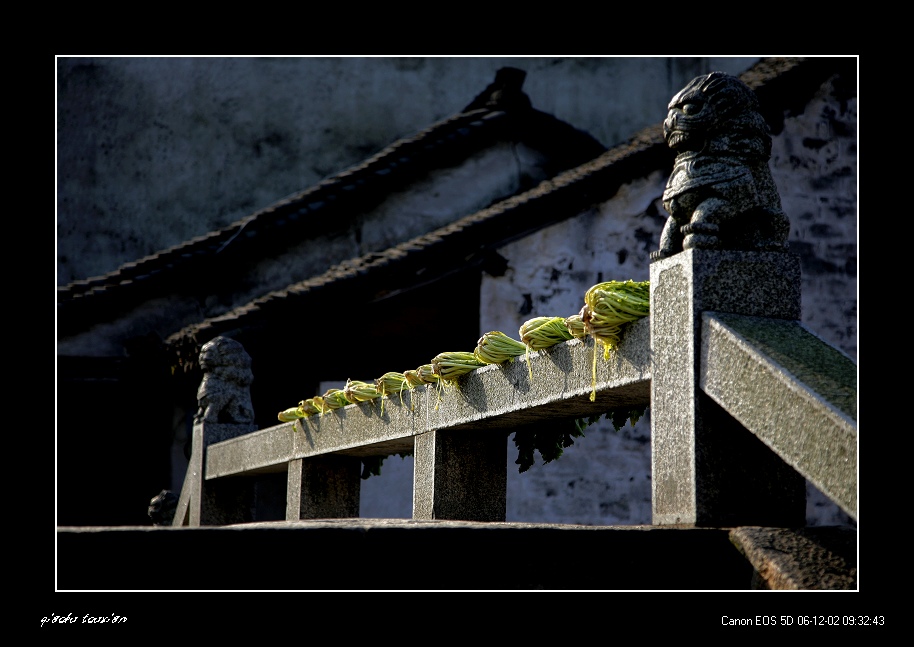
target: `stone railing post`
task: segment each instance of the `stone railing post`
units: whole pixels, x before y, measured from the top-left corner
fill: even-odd
[[[360,475],[361,461],[358,457],[333,454],[328,454],[295,459],[289,462],[285,519],[289,521],[324,518],[352,518],[359,517],[361,480]]]
[[[432,430],[415,437],[413,504],[413,519],[442,519],[499,522],[506,521],[507,456],[507,437],[489,430]]]
[[[652,518],[656,525],[691,524],[706,526],[752,525],[785,526],[805,525],[805,479],[699,389],[699,375],[702,311],[715,311],[792,320],[800,319],[800,270],[798,257],[792,254],[687,250],[669,258],[653,262],[650,269],[652,374],[651,388]]]

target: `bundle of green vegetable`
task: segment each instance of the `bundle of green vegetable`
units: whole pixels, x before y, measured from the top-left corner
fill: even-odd
[[[326,406],[327,410],[336,410],[352,403],[346,396],[342,389],[332,388],[326,391],[322,396],[324,405]]]
[[[532,367],[529,360],[529,350],[541,350],[552,346],[558,343],[572,339],[572,335],[562,317],[552,317],[540,316],[528,320],[522,324],[519,330],[519,335],[525,347],[525,354],[527,359],[529,376],[532,382]]]
[[[440,377],[436,372],[432,364],[428,363],[419,366],[416,370],[416,374],[423,383],[427,385],[440,385]]]
[[[419,366],[415,371],[416,377],[424,384],[428,386],[437,386],[436,390],[438,397],[436,402],[435,409],[437,412],[440,401],[440,392],[442,384],[441,377],[436,373],[432,363],[427,363]]]
[[[313,398],[304,400],[299,403],[299,407],[305,417],[310,415],[319,414],[322,412],[315,404]]]
[[[377,391],[383,396],[388,396],[393,393],[398,393],[402,405],[402,391],[409,388],[406,379],[403,373],[399,372],[387,372],[379,378],[375,380]],[[382,399],[381,414],[383,415],[384,404]]]
[[[321,412],[314,405],[312,398],[307,400],[300,401],[298,406],[286,409],[282,411],[278,414],[278,419],[282,422],[290,422]]]
[[[649,315],[650,299],[649,281],[637,282],[629,280],[604,282],[593,286],[585,293],[585,304],[580,313],[586,331],[604,346],[604,358],[608,359],[610,350],[615,348],[620,339],[622,326]]]
[[[486,364],[499,364],[510,360],[526,352],[527,348],[525,344],[512,338],[500,331],[491,331],[486,333],[478,340],[474,355],[477,360]]]
[[[486,365],[485,363],[476,358],[474,352],[444,352],[435,356],[432,360],[431,364],[434,373],[438,375],[441,380],[454,381],[460,376]]]
[[[325,402],[323,397],[319,396],[315,396],[307,401],[321,414],[327,413],[332,410],[329,404]]]
[[[650,301],[650,290],[649,281],[637,282],[630,280],[602,282],[593,286],[585,293],[585,304],[580,312],[587,333],[604,346],[604,359],[609,359],[610,350],[615,349],[620,340],[623,326],[636,320],[649,315]],[[596,348],[595,346],[592,372],[593,390],[590,397],[591,402],[595,400],[596,378]]]
[[[408,388],[406,384],[406,379],[403,373],[399,372],[387,372],[379,378],[375,380],[377,390],[382,396],[394,393],[401,393],[403,389]]]
[[[348,379],[343,391],[349,401],[354,402],[364,402],[373,400],[382,396],[382,394],[378,389],[376,384]]]
[[[418,386],[421,386],[425,384],[419,374],[417,370],[405,370],[403,374],[409,389],[412,389]]]
[[[300,407],[292,407],[279,412],[278,416],[278,420],[282,422],[292,422],[298,419],[306,417]]]
[[[522,342],[531,350],[541,350],[552,346],[558,343],[572,339],[573,337],[567,326],[563,317],[549,317],[541,316],[528,320],[520,327],[519,334]]]
[[[579,339],[585,338],[587,336],[587,332],[581,314],[576,314],[565,318],[564,322],[568,330],[574,338]]]

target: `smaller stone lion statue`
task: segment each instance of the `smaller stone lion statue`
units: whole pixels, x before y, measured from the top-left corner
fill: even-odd
[[[250,357],[243,347],[238,341],[224,337],[217,337],[202,346],[200,353],[200,365],[204,373],[197,395],[198,399],[198,410],[195,417],[195,422],[223,423],[240,424],[253,423],[255,417],[251,400],[249,387],[253,380]]]
[[[655,261],[692,248],[756,251],[787,251],[789,222],[781,207],[779,195],[768,166],[771,150],[769,128],[760,112],[757,97],[749,87],[737,78],[722,72],[713,72],[695,78],[672,98],[662,127],[667,145],[676,152],[674,166],[663,195],[663,203],[669,217],[661,234],[659,249],[650,254]]]
[[[164,526],[171,525],[175,516],[179,497],[171,491],[166,489],[161,491],[160,493],[150,500],[147,512],[154,525],[159,526]]]

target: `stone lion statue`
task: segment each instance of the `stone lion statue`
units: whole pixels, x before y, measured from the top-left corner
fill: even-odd
[[[667,145],[676,152],[674,166],[663,195],[663,203],[669,217],[661,234],[659,249],[650,254],[655,261],[692,248],[757,251],[786,251],[790,223],[781,208],[779,195],[768,166],[771,150],[769,127],[760,113],[757,97],[750,88],[737,78],[722,72],[713,72],[695,78],[672,98],[662,127]]]
[[[253,380],[250,357],[243,347],[238,341],[225,337],[217,337],[202,346],[200,353],[200,365],[204,373],[197,395],[198,399],[198,410],[195,417],[195,422],[224,423],[240,424],[253,422],[255,418],[249,388]]]
[[[171,525],[175,515],[179,498],[176,494],[169,490],[163,490],[150,501],[147,512],[154,525],[159,526],[167,526]]]

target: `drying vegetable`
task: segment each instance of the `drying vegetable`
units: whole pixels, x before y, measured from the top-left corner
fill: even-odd
[[[387,372],[379,378],[375,380],[377,391],[382,395],[389,395],[393,393],[401,393],[403,389],[408,388],[404,374],[399,372]]]
[[[298,419],[305,417],[305,415],[300,407],[292,407],[278,413],[278,420],[282,422],[292,422]]]
[[[326,413],[332,410],[329,404],[325,402],[323,397],[319,396],[315,396],[308,400],[317,411],[321,414]]]
[[[437,387],[436,388],[437,397],[435,408],[437,412],[441,399],[441,388],[443,383],[430,362],[419,366],[415,371],[417,377],[421,380],[423,384]]]
[[[278,414],[278,419],[283,422],[289,422],[322,412],[314,405],[313,399],[307,399],[299,402],[298,406],[286,409]]]
[[[572,335],[562,317],[550,317],[542,316],[530,319],[520,326],[519,333],[521,340],[525,345],[529,376],[532,383],[532,368],[529,358],[529,350],[541,350],[552,346],[560,342],[572,339]]]
[[[550,347],[558,343],[572,339],[573,337],[562,317],[543,317],[534,318],[527,321],[520,327],[519,334],[522,342],[531,350],[539,350]]]
[[[304,400],[299,403],[299,407],[305,417],[316,414],[320,414],[322,411],[315,404],[313,398]]]
[[[649,315],[650,299],[650,290],[649,281],[637,282],[630,280],[602,282],[592,286],[585,294],[585,304],[580,312],[581,317],[587,331],[595,340],[604,346],[604,359],[608,360],[610,351],[616,348],[622,333],[622,326]],[[592,372],[593,390],[590,397],[591,402],[595,400],[596,378],[596,346],[595,346]]]
[[[460,376],[486,365],[485,363],[476,358],[474,352],[445,352],[439,354],[433,358],[431,363],[434,373],[438,375],[442,380],[454,381]]]
[[[581,314],[576,314],[565,318],[564,322],[569,331],[574,338],[579,339],[586,337],[587,333]]]
[[[474,354],[476,359],[486,364],[499,364],[525,353],[527,349],[526,344],[512,338],[500,331],[491,331],[484,334],[478,341]]]
[[[348,379],[346,384],[343,390],[346,397],[350,402],[366,402],[378,398],[382,395],[375,384],[371,384],[366,382]]]
[[[347,397],[342,389],[332,388],[326,391],[322,396],[324,404],[328,410],[335,410],[353,403]]]
[[[344,389],[330,389],[322,395],[301,401],[298,406],[279,412],[278,419],[284,423],[337,409],[352,403],[365,402],[399,392],[402,404],[402,392],[423,385],[434,385],[439,394],[443,384],[488,364],[500,364],[526,353],[529,368],[529,352],[542,350],[564,341],[591,336],[604,347],[604,359],[618,345],[625,325],[649,315],[650,297],[649,281],[637,282],[630,280],[602,282],[591,287],[585,295],[585,304],[579,313],[568,317],[536,317],[525,322],[519,329],[520,340],[513,339],[501,331],[491,331],[480,337],[474,352],[447,352],[438,354],[428,363],[402,373],[387,372],[372,383],[348,379]],[[515,433],[515,443],[519,451],[519,471],[526,471],[534,462],[534,452],[538,451],[545,464],[557,458],[600,416],[593,416],[545,426],[536,425]],[[643,407],[610,411],[607,415],[617,432],[627,421],[634,425],[644,412]],[[372,474],[380,474],[381,458],[370,457],[364,460],[363,479]],[[593,390],[590,399],[595,400],[596,382],[596,351],[595,347],[593,370]]]
[[[425,383],[419,375],[418,370],[405,370],[403,374],[409,389],[424,385]]]
[[[620,340],[621,328],[626,324],[649,315],[650,297],[649,281],[637,282],[629,280],[603,282],[593,286],[585,293],[585,304],[580,313],[581,318],[588,333],[604,346],[604,358],[608,359],[610,350],[614,349]]]
[[[389,396],[393,393],[399,393],[401,405],[402,403],[402,393],[404,389],[408,389],[408,384],[403,373],[397,372],[387,372],[374,381],[378,391],[383,396]],[[382,399],[381,413],[383,416],[384,404]]]
[[[425,384],[430,385],[436,385],[440,384],[440,376],[436,373],[432,363],[420,365],[416,370],[417,377]]]
[[[407,370],[402,373],[405,379],[405,387],[411,390],[419,386],[425,386],[425,382],[420,377],[417,370]],[[411,399],[410,410],[414,410],[414,403]],[[402,397],[402,391],[401,393],[401,399]]]

